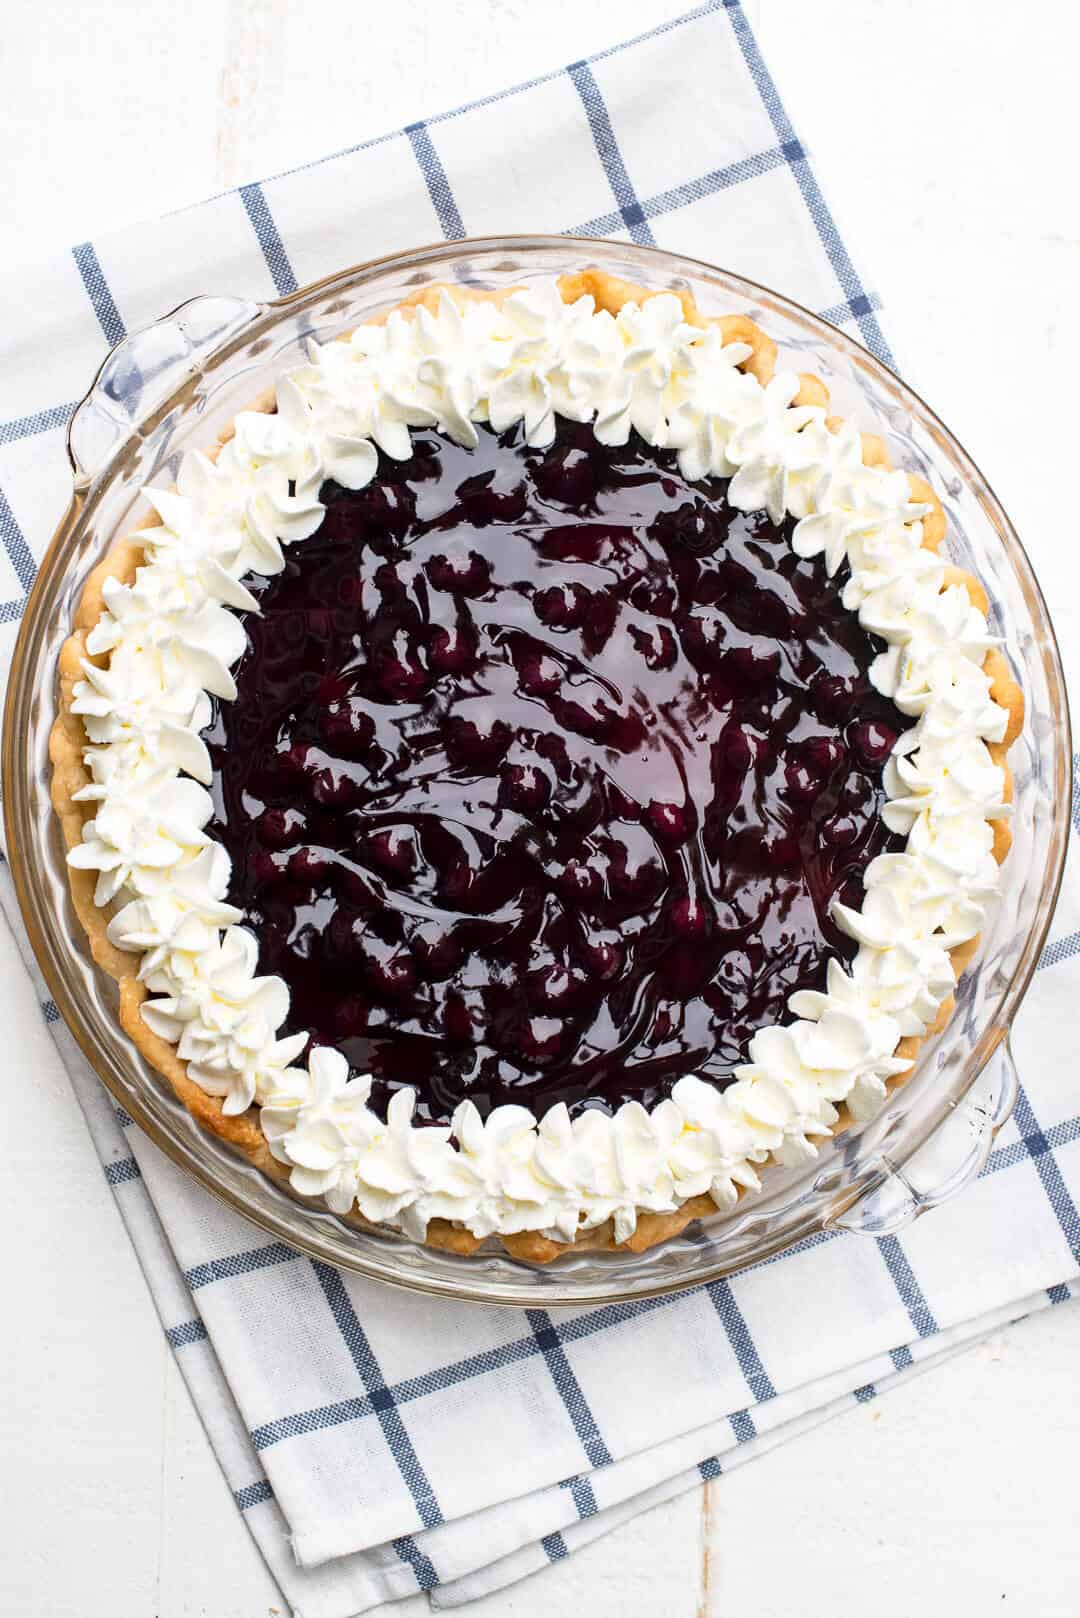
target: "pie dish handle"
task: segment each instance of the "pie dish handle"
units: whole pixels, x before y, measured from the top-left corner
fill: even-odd
[[[160,318],[125,335],[108,353],[85,397],[77,404],[68,426],[67,447],[77,490],[85,489],[105,470],[121,447],[134,436],[145,437],[154,423],[153,419],[189,379],[198,375],[213,355],[251,326],[265,311],[265,306],[252,300],[204,294],[187,301]]]
[[[955,1105],[941,1125],[901,1169],[884,1156],[877,1165],[883,1182],[830,1223],[834,1228],[877,1237],[896,1233],[930,1209],[951,1198],[980,1176],[988,1160],[995,1137],[1012,1113],[1019,1089],[1019,1078],[1007,1035],[1000,1042],[966,1096]]]

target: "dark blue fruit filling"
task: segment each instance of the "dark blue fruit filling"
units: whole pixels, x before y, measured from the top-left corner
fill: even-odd
[[[342,1049],[356,1070],[374,1073],[376,1106],[404,1084],[417,1086],[420,1118],[444,1122],[466,1096],[484,1113],[499,1103],[615,1107],[631,1097],[650,1107],[690,1070],[725,1085],[757,1028],[784,1019],[791,991],[822,986],[827,954],[851,955],[851,944],[828,919],[831,899],[860,903],[865,865],[898,844],[881,822],[882,768],[902,720],[866,679],[877,646],[840,603],[836,581],[791,552],[788,527],[728,507],[723,484],[690,484],[668,452],[599,446],[588,426],[561,422],[555,446],[541,451],[482,427],[475,451],[419,431],[409,463],[380,462],[378,478],[359,493],[325,486],[326,519],[272,580],[249,580],[263,613],[249,616],[237,701],[219,705],[210,731],[217,837],[232,855],[231,897],[260,941],[260,970],[281,975],[291,990],[290,1028]]]

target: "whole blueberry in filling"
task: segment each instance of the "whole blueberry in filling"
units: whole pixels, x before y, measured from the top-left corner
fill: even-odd
[[[598,445],[589,426],[562,422],[550,450],[526,448],[518,428],[466,451],[431,431],[415,432],[410,462],[381,461],[377,478],[359,493],[325,486],[326,517],[315,536],[291,549],[279,576],[248,581],[262,610],[247,617],[248,650],[237,672],[238,699],[219,705],[210,731],[217,837],[232,855],[231,897],[260,941],[260,971],[283,976],[291,992],[290,1027],[343,1050],[356,1070],[375,1074],[373,1104],[382,1110],[396,1088],[416,1086],[419,1118],[444,1122],[466,1096],[484,1112],[501,1103],[614,1107],[631,1098],[651,1107],[690,1071],[724,1085],[757,1028],[785,1020],[792,991],[822,987],[827,955],[853,952],[828,915],[833,898],[858,906],[867,862],[903,844],[883,826],[881,772],[903,720],[866,677],[877,646],[840,602],[838,582],[790,551],[790,527],[728,507],[724,483],[691,484],[666,451]]]

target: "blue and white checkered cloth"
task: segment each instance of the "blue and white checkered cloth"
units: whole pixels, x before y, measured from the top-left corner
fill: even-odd
[[[1080,1103],[1058,1053],[1080,989],[1080,887],[1075,856],[1066,894],[1014,1040],[1026,1088],[977,1185],[897,1238],[818,1235],[779,1259],[687,1295],[555,1316],[424,1301],[351,1278],[271,1243],[184,1178],[118,1114],[83,1062],[36,977],[4,987],[6,1025],[45,1010],[180,1365],[238,1503],[294,1611],[304,1618],[345,1618],[425,1589],[443,1607],[501,1587],[566,1554],[648,1505],[729,1470],[857,1400],[864,1401],[1004,1321],[1065,1301],[1080,1288]],[[0,365],[0,654],[6,660],[39,556],[67,499],[64,424],[109,343],[189,296],[209,290],[272,296],[352,262],[435,237],[513,230],[594,233],[684,250],[788,291],[887,357],[876,300],[862,285],[736,0],[716,0],[664,28],[547,77],[122,235],[83,245],[7,285]],[[1050,595],[1075,588],[1067,549],[1046,543],[1034,556]]]

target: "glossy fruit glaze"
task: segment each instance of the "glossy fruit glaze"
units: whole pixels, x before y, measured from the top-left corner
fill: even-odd
[[[597,445],[589,426],[561,422],[555,446],[543,452],[484,428],[471,452],[422,430],[409,463],[380,462],[378,479],[358,494],[327,485],[325,520],[274,579],[250,581],[263,611],[249,616],[237,701],[219,705],[208,737],[215,768],[215,834],[232,856],[231,896],[260,940],[260,970],[281,975],[291,990],[290,1026],[344,1050],[356,1070],[374,1073],[376,1106],[404,1083],[418,1087],[420,1118],[447,1121],[457,1102],[588,1105],[654,1104],[688,1071],[726,1083],[757,1028],[786,1019],[791,991],[822,985],[826,955],[852,949],[827,913],[835,894],[858,905],[867,861],[898,844],[880,820],[882,768],[902,719],[868,684],[875,648],[817,561],[799,561],[784,528],[727,507],[723,483],[689,484],[668,452]]]

